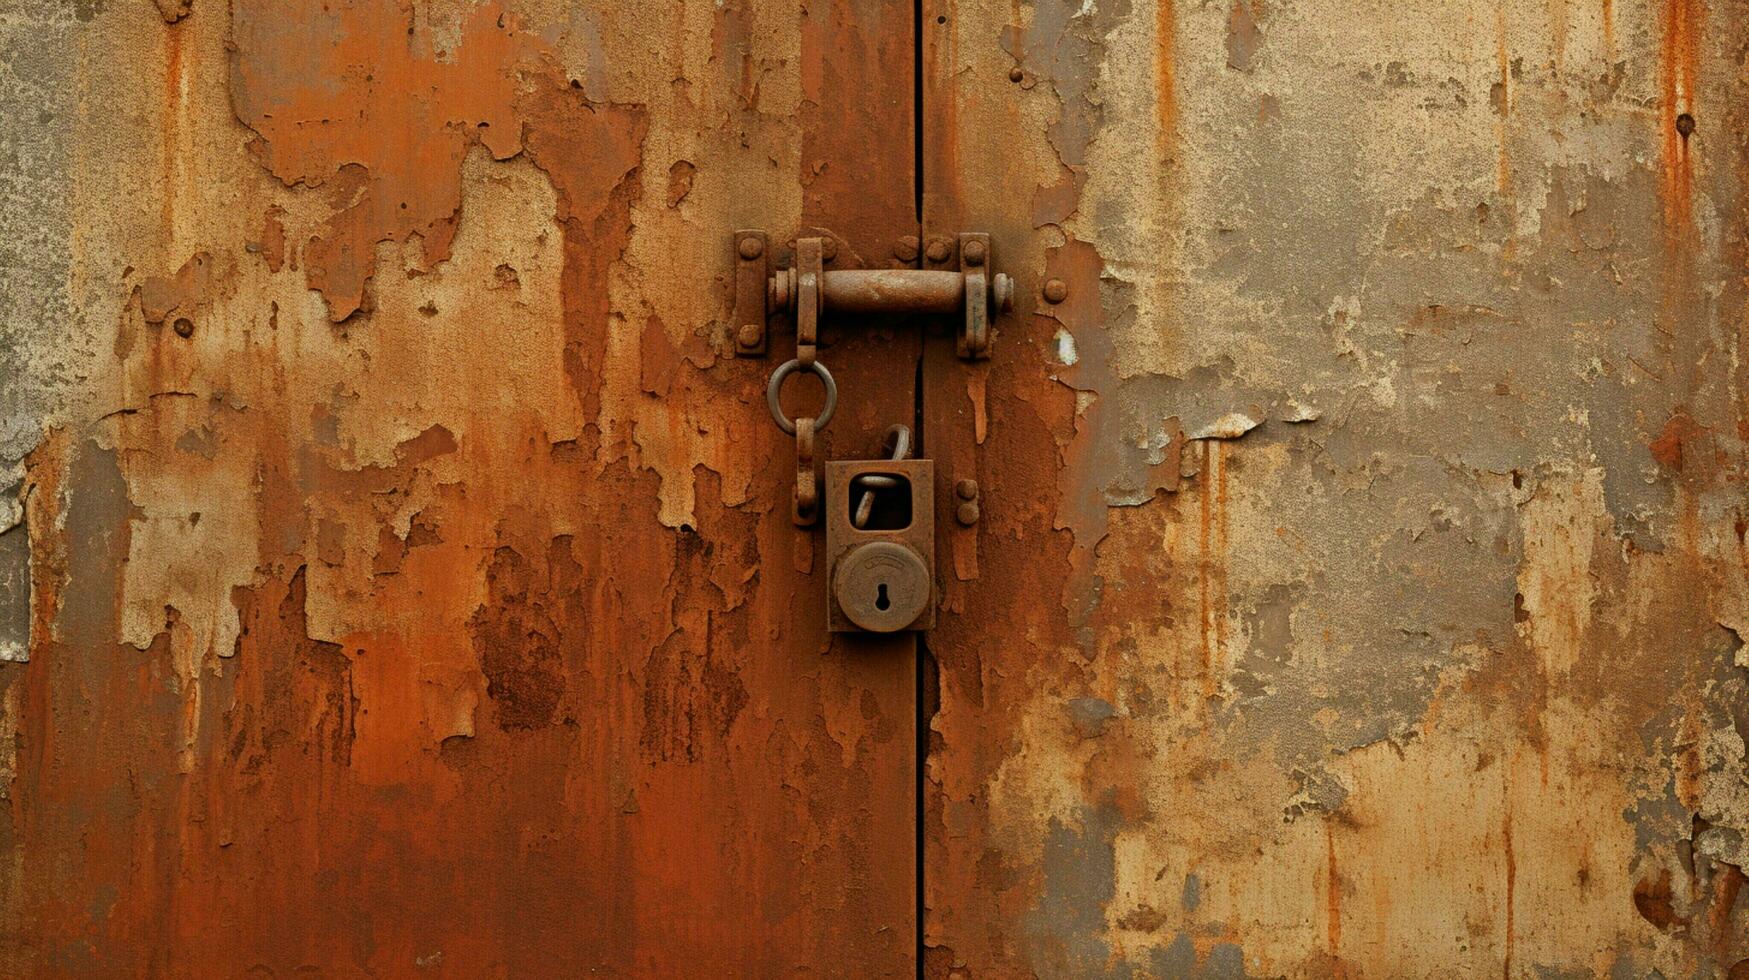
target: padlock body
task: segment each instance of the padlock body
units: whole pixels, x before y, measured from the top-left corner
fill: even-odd
[[[844,460],[827,462],[825,476],[826,556],[829,573],[828,624],[832,632],[889,632],[931,629],[935,623],[934,468],[932,459]],[[877,489],[869,526],[856,528],[853,515],[863,490],[857,478],[865,474],[898,478],[899,486]]]

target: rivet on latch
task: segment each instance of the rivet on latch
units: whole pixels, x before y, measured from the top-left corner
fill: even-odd
[[[930,262],[941,263],[948,261],[952,254],[952,246],[949,240],[944,237],[937,236],[930,239],[927,248],[926,255]]]
[[[757,347],[763,339],[763,332],[757,324],[743,324],[739,329],[737,339],[740,346],[744,348],[750,348]]]
[[[1044,284],[1043,291],[1044,299],[1053,304],[1060,303],[1066,299],[1067,293],[1067,284],[1059,278],[1051,278]]]
[[[739,253],[742,258],[749,260],[756,259],[763,253],[764,245],[757,237],[748,236],[743,238],[739,244]]]
[[[979,502],[980,490],[978,483],[971,479],[961,479],[956,483],[955,492],[960,501],[956,509],[956,520],[963,526],[973,526],[979,521],[981,514]]]
[[[837,257],[838,249],[836,240],[831,238],[825,238],[821,244],[821,252],[823,260],[828,262],[832,261]]]
[[[986,247],[982,241],[973,240],[965,243],[962,248],[962,256],[966,264],[973,266],[982,266],[986,256]]]

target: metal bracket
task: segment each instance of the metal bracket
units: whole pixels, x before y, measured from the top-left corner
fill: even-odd
[[[955,345],[962,359],[988,358],[990,345],[989,316],[1012,309],[1013,284],[1009,275],[989,272],[992,261],[990,237],[985,233],[965,233],[959,236],[959,268],[823,270],[821,238],[796,239],[794,267],[767,272],[768,237],[764,231],[736,231],[736,353],[741,356],[763,356],[766,352],[767,317],[780,312],[793,313],[797,325],[798,359],[811,363],[820,317],[827,313],[922,313],[963,314],[964,320]]]
[[[736,277],[735,316],[735,340],[737,352],[743,356],[763,356],[767,349],[767,320],[766,301],[769,255],[768,235],[761,230],[740,230],[735,233]]]
[[[960,266],[965,285],[965,324],[957,338],[957,352],[962,359],[978,359],[988,357],[989,339],[989,311],[992,289],[987,285],[990,281],[987,266],[989,255],[989,235],[985,233],[962,233],[959,237]],[[998,310],[1011,303],[1012,289],[1006,276],[1000,276],[1008,295],[998,299]]]

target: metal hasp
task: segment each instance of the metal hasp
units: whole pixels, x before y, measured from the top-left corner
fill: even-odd
[[[735,348],[740,356],[764,356],[769,315],[788,312],[795,319],[799,345],[817,338],[819,318],[826,313],[860,313],[963,314],[964,321],[956,340],[960,357],[977,360],[989,356],[991,315],[1012,309],[1013,283],[1009,275],[990,272],[991,250],[988,233],[962,233],[959,237],[959,269],[862,269],[825,271],[808,260],[822,254],[822,238],[797,239],[793,266],[769,271],[768,235],[761,230],[736,231],[736,265]]]
[[[833,632],[889,632],[932,629],[935,623],[934,580],[934,461],[926,459],[891,459],[887,460],[828,461],[826,465],[826,553],[831,579],[827,627]],[[884,513],[878,509],[872,527],[857,527],[855,511],[859,502],[852,491],[865,487],[867,478],[881,478],[883,500],[890,505]],[[896,520],[882,521],[882,516],[896,516]],[[906,498],[893,499],[903,489]]]

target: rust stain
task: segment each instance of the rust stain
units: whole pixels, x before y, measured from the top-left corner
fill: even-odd
[[[1693,230],[1693,162],[1690,151],[1691,135],[1683,132],[1678,122],[1685,116],[1693,120],[1697,109],[1695,101],[1699,70],[1700,35],[1705,19],[1701,0],[1664,0],[1661,11],[1659,139],[1666,240],[1673,247],[1686,240]]]
[[[1325,938],[1326,948],[1337,976],[1346,976],[1346,971],[1341,961],[1342,931],[1341,885],[1338,870],[1334,821],[1327,818],[1324,822],[1326,851],[1324,887],[1325,903]]]
[[[1496,188],[1501,197],[1510,201],[1513,193],[1512,168],[1510,146],[1514,80],[1508,44],[1508,34],[1505,6],[1496,7],[1494,15],[1495,27],[1495,55],[1497,75],[1490,100],[1499,118],[1496,122],[1497,144]]]
[[[187,164],[183,142],[185,67],[184,62],[184,31],[168,30],[163,36],[164,54],[163,92],[160,102],[162,117],[162,159],[165,179],[160,218],[164,241],[176,242],[178,197],[183,183],[181,170]],[[165,4],[175,0],[163,0]]]
[[[1679,473],[1684,469],[1684,445],[1692,446],[1695,440],[1705,435],[1707,430],[1686,413],[1680,411],[1667,420],[1657,438],[1652,441],[1648,447],[1653,457],[1662,466]]]
[[[1177,88],[1176,17],[1176,0],[1156,0],[1155,7],[1153,64],[1154,74],[1154,137],[1156,141],[1156,159],[1169,164],[1174,159],[1178,120]]]
[[[1227,522],[1228,500],[1226,448],[1224,440],[1201,440],[1201,473],[1198,497],[1200,510],[1197,573],[1199,592],[1199,615],[1201,695],[1205,700],[1218,696],[1226,667],[1225,632],[1227,625]]]
[[[1252,0],[1234,0],[1227,16],[1227,67],[1244,72],[1250,69],[1261,38],[1257,23],[1257,16]]]
[[[1518,883],[1517,858],[1513,834],[1513,813],[1510,801],[1510,787],[1508,787],[1507,802],[1502,811],[1501,836],[1505,878],[1504,887],[1504,942],[1502,975],[1510,980],[1513,975],[1513,961],[1517,930],[1516,896]],[[1509,778],[1509,770],[1503,769],[1503,773],[1507,773]]]
[[[171,276],[148,276],[135,291],[138,298],[143,319],[150,324],[160,324],[177,316],[192,316],[209,302],[214,287],[215,261],[210,253],[200,252],[191,257]]]
[[[1660,867],[1654,876],[1643,878],[1635,885],[1632,896],[1635,907],[1643,918],[1661,931],[1667,931],[1681,921],[1675,907],[1671,873],[1668,867]]]

